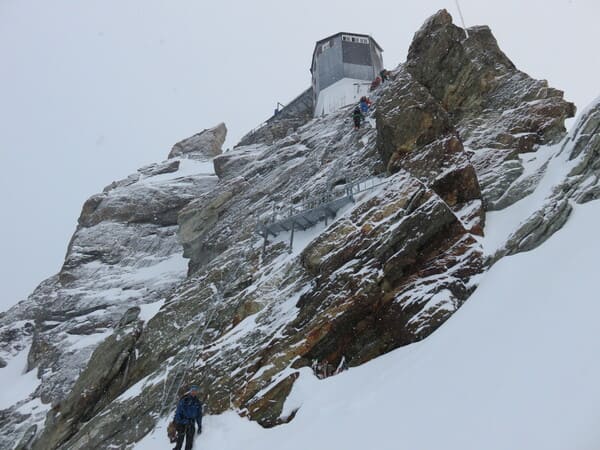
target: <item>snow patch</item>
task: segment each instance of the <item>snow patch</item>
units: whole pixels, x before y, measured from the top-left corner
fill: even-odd
[[[153,303],[145,304],[140,305],[140,313],[138,318],[146,323],[152,319],[159,311],[164,304],[166,299],[163,299]]]
[[[29,346],[21,351],[7,362],[7,364],[4,368],[0,368],[0,384],[2,388],[0,392],[0,410],[5,409],[21,401],[26,399],[36,390],[40,383],[36,375],[36,369],[25,372],[27,365],[27,358],[30,348]]]
[[[77,350],[92,346],[97,346],[113,333],[113,329],[107,329],[98,333],[86,335],[77,335],[65,333],[66,339],[65,339],[68,345],[71,350]]]

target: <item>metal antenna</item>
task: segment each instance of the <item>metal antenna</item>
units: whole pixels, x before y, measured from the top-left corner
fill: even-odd
[[[466,33],[466,36],[468,39],[469,35],[468,30],[467,30],[459,3],[459,1],[457,0],[455,0],[455,3],[458,10],[462,25]]]

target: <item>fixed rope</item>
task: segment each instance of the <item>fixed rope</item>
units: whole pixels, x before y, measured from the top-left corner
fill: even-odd
[[[334,219],[337,213],[342,207],[350,202],[354,203],[356,195],[366,191],[371,190],[388,183],[389,179],[383,180],[377,177],[364,178],[350,183],[345,175],[344,177],[345,185],[342,191],[336,192],[330,189],[334,186],[329,186],[327,191],[315,196],[305,198],[297,209],[291,204],[286,211],[282,209],[278,210],[274,208],[270,219],[257,222],[256,231],[263,237],[262,256],[266,254],[268,239],[269,235],[277,236],[280,232],[290,232],[290,239],[288,252],[292,253],[293,248],[294,234],[297,229],[305,230],[324,220],[326,224],[329,218]]]

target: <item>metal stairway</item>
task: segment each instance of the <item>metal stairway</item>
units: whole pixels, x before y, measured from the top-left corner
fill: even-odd
[[[327,225],[327,220],[335,218],[338,211],[347,204],[355,202],[355,196],[368,190],[387,184],[388,180],[376,177],[370,177],[346,183],[343,190],[336,191],[330,186],[327,191],[317,196],[310,197],[297,206],[292,205],[286,210],[282,209],[278,211],[274,210],[271,218],[265,221],[259,221],[255,230],[264,238],[263,249],[264,253],[270,235],[274,237],[283,232],[291,232],[290,239],[290,252],[293,245],[294,233],[295,229],[305,230],[324,220]]]

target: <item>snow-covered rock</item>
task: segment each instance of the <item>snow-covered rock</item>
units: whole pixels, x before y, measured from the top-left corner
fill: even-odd
[[[38,377],[41,382],[14,399],[16,408],[40,398],[44,405],[31,414],[27,423],[19,412],[6,415],[0,447],[12,441],[11,430],[24,430],[44,422],[42,417],[50,407],[59,412],[96,348],[112,336],[115,329],[136,308],[159,303],[186,277],[187,267],[177,235],[177,214],[186,204],[214,186],[217,182],[212,163],[207,156],[203,160],[175,159],[142,168],[135,174],[106,187],[103,192],[90,198],[83,207],[78,227],[69,244],[64,264],[59,274],[43,282],[28,299],[18,304],[0,317],[0,353],[9,366],[26,359],[20,370]],[[95,366],[97,377],[102,378],[106,370],[106,383],[112,382],[115,369],[120,372],[122,362],[117,358],[113,364],[99,364]],[[132,348],[131,343],[120,352],[129,354]]]
[[[394,349],[429,337],[470,298],[491,264],[505,255],[536,247],[566,222],[571,202],[595,199],[598,191],[598,105],[592,107],[565,141],[563,120],[575,111],[559,92],[517,70],[498,46],[487,27],[469,28],[469,37],[453,23],[448,13],[440,10],[416,34],[407,59],[372,96],[375,110],[357,132],[348,121],[352,106],[309,120],[300,106],[298,116],[270,122],[247,136],[235,150],[218,156],[224,137],[221,125],[175,145],[168,162],[148,166],[87,201],[60,274],[43,282],[29,298],[0,317],[2,359],[14,370],[28,354],[27,369],[40,378],[13,401],[1,419],[3,445],[24,439],[22,449],[35,439],[32,449],[126,448],[144,437],[172,407],[179,388],[192,381],[201,386],[208,413],[218,414],[232,409],[268,428],[292,421],[303,404],[286,402],[316,366],[330,374],[337,367],[357,367]],[[288,232],[269,237],[266,246],[256,227],[260,221],[293,211],[326,193],[343,192],[354,180],[376,179],[376,186],[357,195],[328,222],[295,231],[293,248]],[[42,399],[35,411],[21,408]]]
[[[221,154],[223,145],[226,139],[227,129],[224,123],[222,123],[212,128],[203,130],[203,131],[181,141],[175,144],[168,156],[170,158],[180,157],[194,159],[198,159],[204,162],[207,158],[211,158]]]

